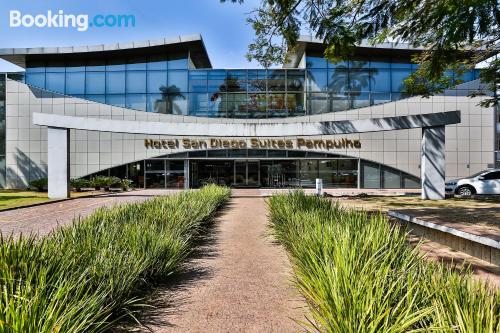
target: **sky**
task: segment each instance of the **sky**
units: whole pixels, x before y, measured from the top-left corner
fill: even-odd
[[[253,30],[246,21],[247,16],[259,5],[259,0],[245,0],[243,4],[228,2],[222,3],[218,0],[90,0],[77,1],[58,0],[0,0],[0,48],[89,45],[155,39],[165,37],[201,33],[214,68],[250,68],[261,67],[256,63],[249,63],[245,57],[248,45],[254,37]],[[135,27],[123,28],[90,28],[86,31],[78,31],[74,28],[9,27],[10,10],[32,15],[45,14],[50,10],[55,13],[62,9],[65,14],[87,14],[91,17],[98,14],[135,14],[136,22]],[[13,71],[21,69],[0,59],[0,71]]]

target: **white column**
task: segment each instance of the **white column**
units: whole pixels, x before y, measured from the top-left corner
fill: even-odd
[[[190,160],[186,159],[184,161],[184,189],[189,189],[190,185],[189,186],[190,181],[190,177],[189,176],[190,172],[189,167],[189,161]]]
[[[69,156],[69,129],[65,128],[48,127],[48,197],[51,199],[69,198],[69,177],[70,173]]]
[[[422,132],[421,161],[422,199],[440,200],[445,198],[445,126],[437,126],[433,127],[423,127]]]

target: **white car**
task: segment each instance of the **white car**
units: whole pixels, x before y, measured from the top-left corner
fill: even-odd
[[[500,169],[488,169],[462,179],[451,180],[445,183],[445,193],[456,194],[463,196],[470,196],[474,194],[486,194],[490,195],[495,194],[500,194]]]

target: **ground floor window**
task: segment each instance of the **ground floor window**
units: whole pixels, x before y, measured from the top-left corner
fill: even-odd
[[[331,154],[310,152],[277,150],[226,150],[193,151],[188,153],[181,153],[158,158],[144,160],[101,171],[98,174],[131,179],[136,188],[175,188],[179,189],[187,187],[198,188],[207,184],[215,184],[236,187],[292,188],[315,188],[316,178],[322,179],[324,188],[365,188],[369,189],[384,188],[420,188],[420,182],[418,178],[396,169],[373,162]]]

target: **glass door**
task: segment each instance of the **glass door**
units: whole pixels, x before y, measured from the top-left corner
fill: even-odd
[[[260,170],[259,161],[235,161],[234,166],[234,186],[239,186],[258,187],[260,184]]]
[[[248,161],[247,164],[247,185],[255,187],[259,186],[259,161]]]
[[[246,177],[247,179],[246,172],[246,161],[235,161],[234,168],[234,185],[237,186],[246,186]]]

